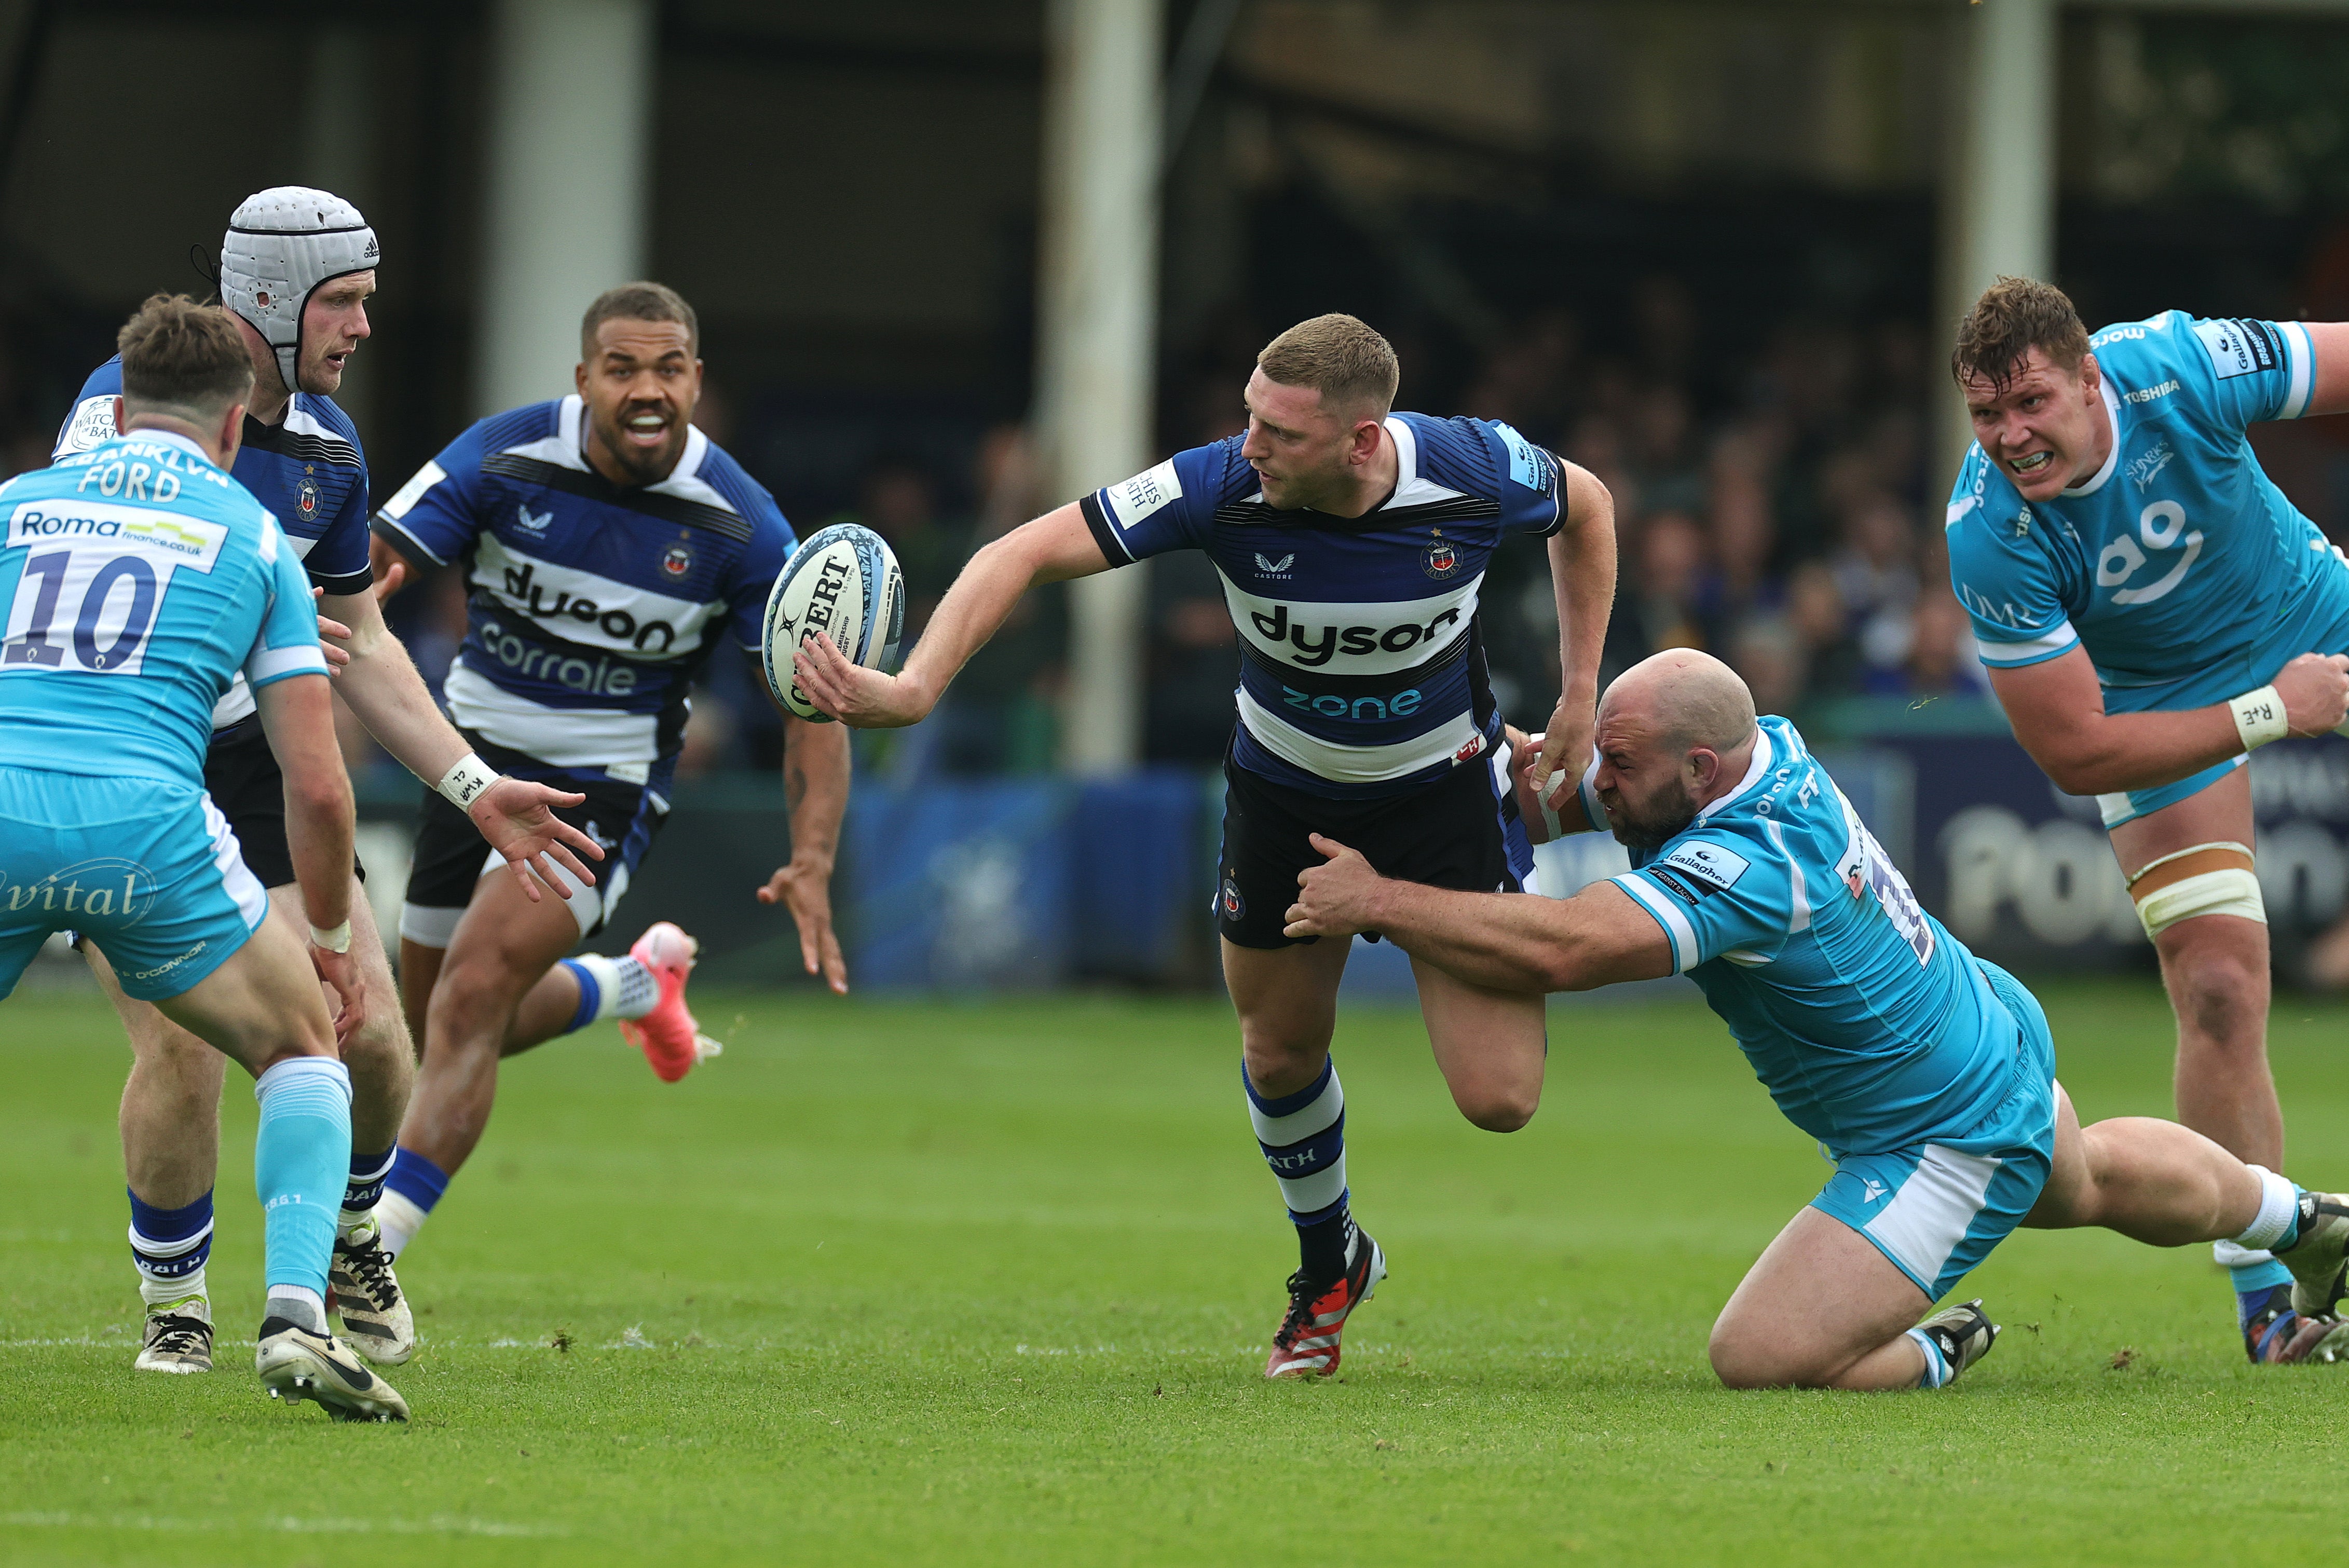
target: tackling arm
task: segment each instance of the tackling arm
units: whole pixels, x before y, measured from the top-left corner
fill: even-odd
[[[2020,668],[1991,668],[1989,677],[2018,740],[2060,790],[2080,796],[2154,788],[2222,762],[2246,750],[2229,703],[2189,711],[2107,714],[2093,664],[2085,649],[2076,645],[2056,658]],[[2313,654],[2296,657],[2273,680],[2292,735],[2320,735],[2341,724],[2349,687],[2349,658]]]
[[[901,672],[895,677],[853,664],[824,635],[800,644],[793,667],[799,686],[820,708],[855,728],[902,727],[926,717],[966,661],[999,629],[1019,597],[1032,587],[1100,573],[1112,566],[1087,527],[1081,507],[1072,502],[988,543],[971,557],[933,614]]]
[[[1459,892],[1381,877],[1360,854],[1315,834],[1311,843],[1331,859],[1301,874],[1299,898],[1288,912],[1287,936],[1341,937],[1373,929],[1404,950],[1473,985],[1521,992],[1587,990],[1611,983],[1667,976],[1673,971],[1670,940],[1656,921],[1611,882],[1600,882],[1565,900],[1526,894]]]

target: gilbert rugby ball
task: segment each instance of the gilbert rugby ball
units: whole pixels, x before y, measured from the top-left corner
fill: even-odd
[[[823,631],[854,664],[879,670],[895,661],[903,628],[904,586],[901,570],[885,541],[870,529],[853,523],[826,526],[802,544],[788,561],[771,591],[764,616],[761,664],[770,691],[787,710],[804,720],[831,722],[795,684],[792,659],[800,642]]]

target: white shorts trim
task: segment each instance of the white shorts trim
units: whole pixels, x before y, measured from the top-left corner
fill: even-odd
[[[1866,1227],[1866,1233],[1920,1280],[1938,1280],[1953,1252],[1965,1240],[1985,1203],[1988,1187],[2002,1162],[1995,1158],[1966,1154],[1937,1144],[1927,1144],[1917,1166],[1894,1196]]]

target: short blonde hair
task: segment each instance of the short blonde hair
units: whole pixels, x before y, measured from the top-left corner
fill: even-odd
[[[1390,411],[1399,385],[1399,363],[1392,348],[1381,334],[1355,317],[1333,312],[1301,322],[1276,337],[1258,355],[1257,365],[1270,380],[1285,385],[1315,389],[1319,393],[1324,409],[1332,411],[1368,404],[1373,416],[1383,419]]]

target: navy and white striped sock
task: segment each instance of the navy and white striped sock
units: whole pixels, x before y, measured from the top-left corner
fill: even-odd
[[[178,1209],[165,1210],[146,1203],[133,1191],[128,1191],[132,1215],[129,1237],[140,1279],[142,1301],[153,1307],[207,1293],[205,1272],[213,1230],[213,1194],[209,1190],[192,1203]]]
[[[657,1006],[660,998],[659,981],[639,960],[626,954],[616,959],[593,953],[561,961],[559,966],[572,972],[579,989],[579,1006],[566,1032],[574,1032],[606,1018],[633,1020],[644,1017]]]
[[[338,1236],[347,1241],[354,1227],[364,1223],[379,1201],[395,1159],[396,1150],[388,1149],[378,1154],[364,1155],[354,1152],[338,1217]]]
[[[1333,1281],[1345,1273],[1353,1235],[1345,1165],[1343,1094],[1332,1061],[1326,1061],[1320,1075],[1303,1090],[1273,1099],[1261,1096],[1242,1070],[1251,1118],[1262,1153],[1275,1178],[1299,1238],[1301,1271],[1316,1282]]]

